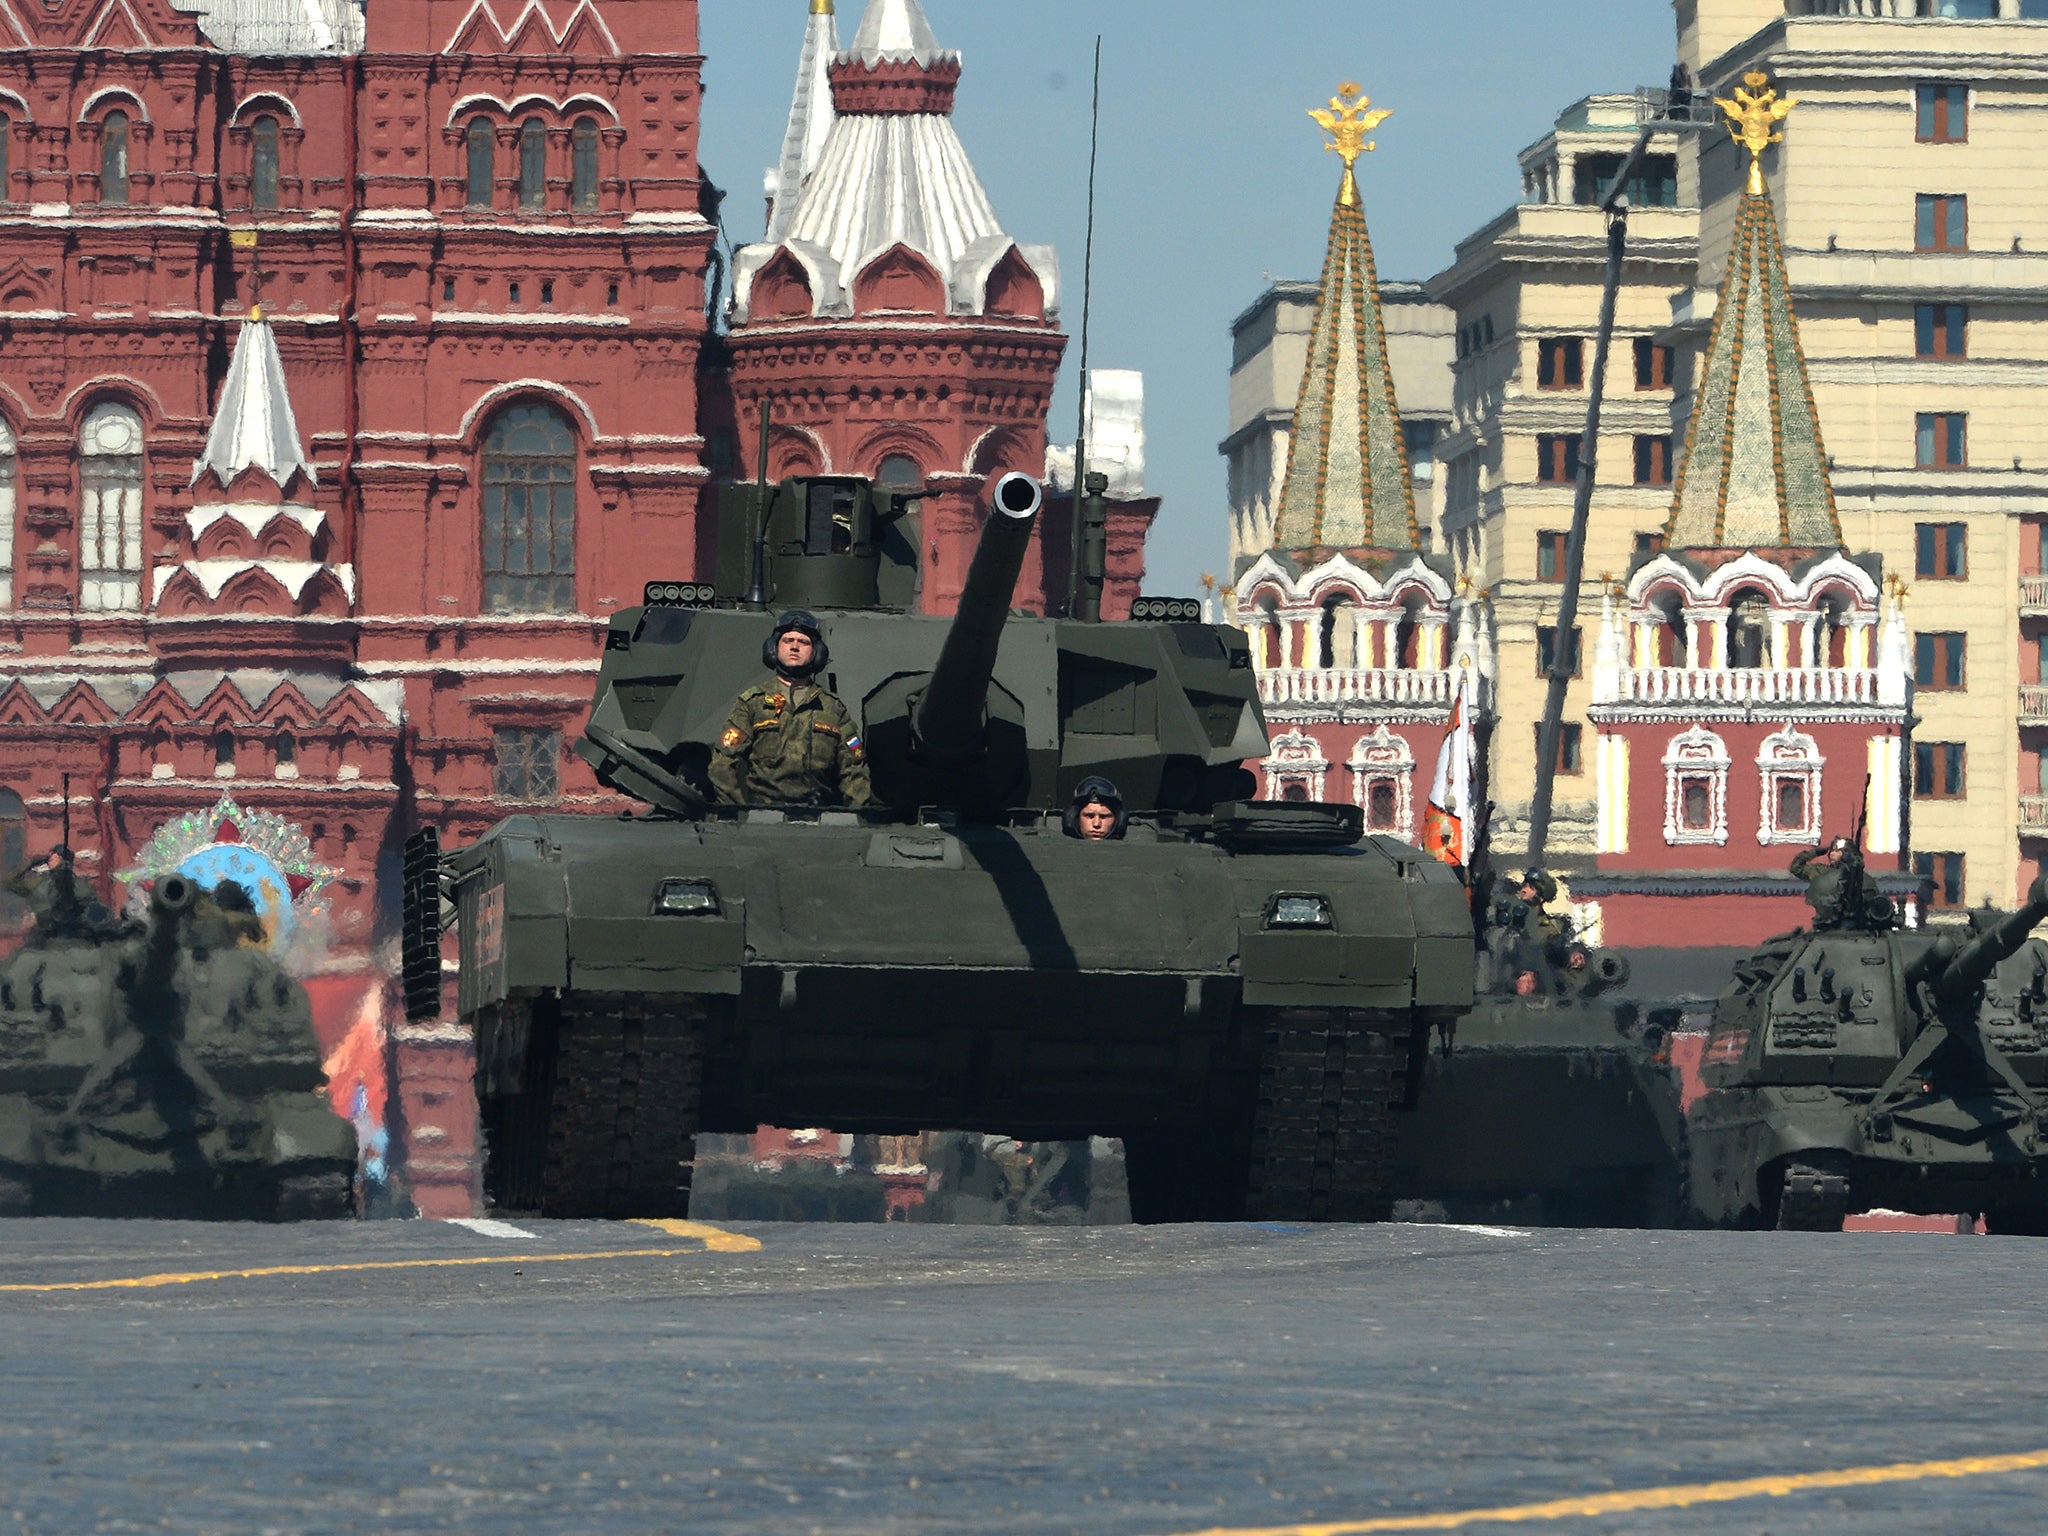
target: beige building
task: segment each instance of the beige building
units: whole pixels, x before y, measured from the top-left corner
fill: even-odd
[[[1453,313],[1453,426],[1437,446],[1441,472],[1440,535],[1469,583],[1491,593],[1498,650],[1497,718],[1489,753],[1495,851],[1511,860],[1527,846],[1528,816],[1537,763],[1536,724],[1542,713],[1579,465],[1607,249],[1606,221],[1596,205],[1637,137],[1647,101],[1619,94],[1582,100],[1560,116],[1553,132],[1521,153],[1525,199],[1460,244],[1453,265],[1429,281],[1428,292]],[[1674,135],[1659,135],[1631,185],[1628,252],[1609,362],[1577,632],[1583,678],[1604,588],[1661,529],[1669,512],[1674,465],[1671,296],[1691,283],[1697,266],[1699,219]],[[1548,861],[1563,870],[1585,863],[1594,854],[1594,756],[1583,685],[1570,690],[1555,785]]]
[[[1910,840],[1942,904],[2010,902],[2048,855],[2048,378],[2048,0],[1673,0],[1680,56],[1703,92],[1724,96],[1759,66],[1799,103],[1798,131],[1766,159],[1846,543],[1882,554],[1887,571],[1909,582],[1916,685]],[[1422,511],[1467,578],[1491,592],[1499,645],[1498,712],[1492,759],[1496,847],[1509,854],[1524,835],[1545,646],[1550,646],[1604,255],[1601,217],[1588,204],[1636,132],[1637,100],[1605,95],[1578,104],[1522,156],[1524,201],[1470,236],[1426,292],[1449,312],[1451,397]],[[1669,514],[1672,447],[1682,450],[1693,364],[1707,339],[1747,158],[1719,131],[1653,144],[1662,160],[1632,198],[1630,251],[1612,353],[1579,627],[1585,648],[1598,628],[1602,573],[1620,574]],[[1235,565],[1269,533],[1310,289],[1281,284],[1238,321],[1229,444]],[[1592,852],[1594,746],[1576,685],[1552,832],[1553,860],[1569,868]],[[1429,362],[1396,357],[1403,415],[1429,414]]]

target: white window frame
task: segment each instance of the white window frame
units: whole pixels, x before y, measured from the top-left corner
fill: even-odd
[[[1760,845],[1815,845],[1823,825],[1821,797],[1825,761],[1814,739],[1789,724],[1764,740],[1758,756],[1761,798],[1758,839]],[[1785,780],[1797,780],[1804,785],[1805,820],[1797,828],[1780,828],[1777,824],[1778,785]]]
[[[1725,846],[1728,840],[1727,786],[1732,761],[1721,737],[1697,725],[1672,739],[1665,755],[1666,791],[1665,839],[1668,846]],[[1686,778],[1706,777],[1709,789],[1709,827],[1689,828],[1684,825],[1682,785]]]
[[[1274,738],[1269,749],[1269,756],[1261,766],[1265,777],[1267,800],[1282,800],[1286,786],[1300,783],[1307,788],[1310,800],[1320,802],[1324,800],[1329,764],[1318,740],[1304,732],[1290,732]]]
[[[1383,724],[1373,733],[1358,739],[1347,766],[1353,777],[1353,800],[1366,815],[1368,833],[1394,836],[1404,841],[1414,841],[1414,754],[1407,741]],[[1370,798],[1373,787],[1380,782],[1392,783],[1395,796],[1395,822],[1391,828],[1375,828],[1370,825]]]

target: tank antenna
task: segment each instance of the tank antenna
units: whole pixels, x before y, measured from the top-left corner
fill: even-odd
[[[62,816],[62,843],[68,849],[71,841],[71,809],[69,787],[71,775],[67,773],[62,776],[62,793],[63,797]]]
[[[748,605],[757,609],[766,607],[765,572],[768,537],[768,478],[773,409],[772,402],[765,399],[761,406],[756,478],[753,501],[753,520],[755,525],[750,579],[746,600]]]
[[[1082,316],[1080,336],[1078,425],[1072,488],[1071,551],[1067,611],[1070,617],[1080,613],[1084,554],[1083,500],[1086,480],[1089,379],[1089,352],[1092,285],[1092,255],[1095,220],[1101,84],[1102,37],[1099,33],[1095,43],[1093,100],[1082,290]]]

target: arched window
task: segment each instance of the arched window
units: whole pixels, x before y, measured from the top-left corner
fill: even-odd
[[[467,127],[466,204],[473,208],[488,208],[493,204],[495,139],[493,126],[487,118],[479,116],[471,119]]]
[[[213,741],[215,764],[214,772],[216,777],[233,777],[237,769],[236,757],[237,751],[236,738],[231,730],[223,728],[216,732]]]
[[[275,776],[282,779],[291,779],[299,776],[296,758],[297,745],[295,736],[289,731],[282,731],[274,739]]]
[[[143,547],[143,435],[141,417],[127,405],[108,401],[92,408],[85,420],[81,439],[80,607],[88,611],[131,611],[139,608]]]
[[[1666,591],[1653,598],[1649,605],[1650,611],[1658,616],[1655,665],[1662,667],[1683,668],[1688,665],[1688,631],[1681,598],[1674,592]]]
[[[266,115],[256,119],[251,126],[251,194],[253,207],[260,210],[275,210],[279,203],[279,124],[275,117]]]
[[[1394,642],[1390,662],[1393,667],[1403,670],[1416,670],[1420,664],[1422,599],[1418,596],[1411,596],[1404,604],[1393,637]]]
[[[496,417],[487,435],[483,453],[483,608],[486,613],[574,611],[576,444],[567,419],[546,404],[517,404]]]
[[[1816,651],[1813,666],[1840,670],[1847,665],[1847,650],[1849,607],[1847,599],[1838,591],[1824,597],[1820,603],[1816,631]]]
[[[1772,665],[1770,641],[1771,607],[1765,595],[1753,587],[1737,593],[1730,605],[1727,647],[1727,666],[1736,669],[1767,669]]]
[[[0,609],[11,607],[13,602],[13,579],[16,497],[16,442],[13,432],[4,422],[0,422]]]
[[[1663,760],[1666,774],[1665,839],[1668,846],[1712,844],[1725,845],[1728,839],[1727,787],[1731,761],[1722,739],[1702,726],[1696,726],[1672,739]]]
[[[130,120],[125,112],[115,110],[106,114],[101,126],[100,201],[106,204],[125,204],[129,202],[130,144]]]
[[[575,209],[582,211],[595,210],[598,206],[598,163],[599,127],[594,119],[586,116],[577,120],[572,127],[572,202]]]
[[[4,867],[11,873],[25,862],[27,819],[25,805],[19,794],[11,790],[0,789],[0,867]],[[0,922],[17,923],[27,916],[27,903],[20,897],[0,892]]]
[[[520,172],[519,206],[526,210],[542,210],[546,203],[546,131],[539,118],[528,118],[522,126],[519,140]]]
[[[1357,626],[1355,620],[1356,608],[1349,595],[1340,593],[1330,598],[1322,606],[1319,628],[1319,665],[1327,669],[1350,669],[1357,666]]]

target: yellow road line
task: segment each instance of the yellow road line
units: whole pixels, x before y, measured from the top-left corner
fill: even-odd
[[[670,1236],[693,1239],[703,1243],[708,1251],[728,1253],[749,1253],[761,1251],[763,1244],[756,1238],[726,1231],[708,1224],[676,1219],[641,1219],[632,1224],[654,1229]]]
[[[613,1250],[565,1254],[513,1255],[258,1267],[228,1270],[179,1272],[87,1281],[0,1284],[0,1294],[30,1294],[153,1289],[215,1281],[433,1269],[583,1263],[622,1259],[675,1258],[702,1251],[751,1252],[761,1248],[757,1240],[690,1223],[649,1223],[667,1229],[671,1225],[678,1229],[669,1235],[691,1238],[702,1245],[698,1248],[660,1248]]]
[[[1694,1507],[1801,1493],[1937,1480],[1985,1477],[2048,1469],[2048,1450],[2026,1453],[1901,1464],[1642,1489],[1521,1505],[1411,1516],[1385,1517],[1362,1521],[1251,1528],[1216,1528],[1183,1536],[1371,1536],[1375,1533],[1461,1530],[1482,1525],[1529,1523]]]

